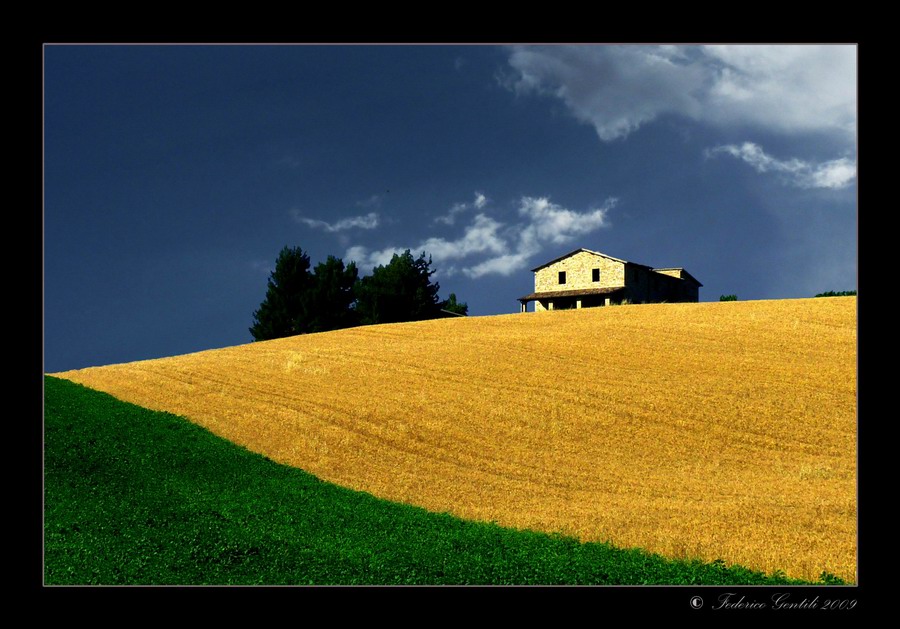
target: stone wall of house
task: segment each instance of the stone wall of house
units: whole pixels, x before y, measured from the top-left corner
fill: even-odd
[[[677,279],[680,281],[673,281],[662,279],[659,283],[661,287],[660,301],[679,302],[695,302],[699,301],[699,287],[695,284],[693,280],[685,279],[685,273],[683,269],[679,268],[669,269],[655,270],[655,274],[669,276]]]
[[[663,272],[651,270],[644,267],[633,266],[629,264],[626,269],[626,291],[624,298],[632,303],[695,302],[699,300],[699,291],[694,283],[680,278],[681,270],[675,270]]]
[[[699,287],[691,281],[684,281],[682,288],[682,294],[683,298],[682,301],[689,302],[699,302]]]
[[[679,268],[656,271],[642,265],[618,261],[583,251],[540,269],[535,274],[535,293],[542,293],[569,290],[581,290],[595,288],[616,288],[625,287],[625,291],[612,298],[614,302],[624,299],[631,303],[688,302],[699,302],[699,289],[693,281],[683,279],[683,270]],[[551,309],[551,300],[535,300],[534,310],[539,311]],[[578,302],[567,298],[566,302],[552,303],[553,311],[567,306],[570,300],[573,305]],[[593,269],[599,269],[600,274],[599,281],[593,281]],[[565,283],[559,283],[559,272],[566,272]]]
[[[594,288],[620,287],[625,285],[625,264],[614,260],[582,251],[541,269],[535,273],[535,293],[566,290],[578,290]],[[595,268],[600,269],[600,282],[592,282],[592,272]],[[559,284],[559,274],[562,270],[566,272],[566,280],[564,284]]]
[[[670,303],[690,301],[697,301],[696,292],[692,300],[689,289],[694,285],[669,273],[664,273],[653,271],[649,271],[650,285],[649,297],[647,301],[655,303],[666,302]]]
[[[680,279],[682,279],[682,269],[676,269],[654,269],[654,272],[667,275]]]
[[[645,303],[650,301],[650,275],[649,270],[645,267],[628,264],[625,270],[625,280],[626,290],[622,298],[627,300],[631,303]]]

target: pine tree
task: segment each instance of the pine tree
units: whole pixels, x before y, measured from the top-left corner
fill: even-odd
[[[361,324],[389,323],[432,319],[439,316],[441,306],[438,298],[439,284],[430,282],[430,278],[434,272],[431,268],[432,261],[429,256],[426,260],[424,251],[418,258],[414,258],[408,249],[402,254],[395,254],[387,265],[381,265],[373,269],[372,275],[363,277],[357,284],[356,293],[356,308]]]
[[[281,251],[276,261],[275,270],[271,273],[265,298],[253,315],[253,325],[248,329],[256,342],[310,332],[306,314],[306,294],[312,283],[309,256],[298,247],[292,248],[285,246]]]
[[[356,312],[353,308],[354,298],[354,287],[358,278],[357,266],[352,262],[345,266],[342,260],[330,255],[326,262],[318,264],[315,268],[310,289],[306,293],[303,302],[308,332],[321,332],[351,327],[357,324]]]

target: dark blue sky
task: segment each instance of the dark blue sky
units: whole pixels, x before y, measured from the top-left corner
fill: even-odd
[[[451,46],[95,46],[49,45],[44,48],[45,250],[45,372],[174,355],[249,342],[252,312],[261,302],[277,252],[285,245],[302,247],[316,264],[331,254],[358,262],[363,274],[404,248],[431,253],[443,297],[454,291],[475,316],[516,312],[516,298],[533,290],[531,268],[580,246],[651,266],[683,266],[702,282],[701,301],[733,293],[743,300],[804,297],[827,290],[855,290],[857,247],[856,130],[856,50],[854,46],[712,47],[633,46],[535,47]]]

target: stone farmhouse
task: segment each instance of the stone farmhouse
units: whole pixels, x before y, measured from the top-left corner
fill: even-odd
[[[581,248],[532,269],[535,275],[534,292],[518,299],[521,305],[521,312],[526,312],[528,302],[535,301],[534,310],[538,311],[593,307],[624,303],[699,302],[699,288],[703,285],[682,268],[655,268],[623,260],[601,253]]]

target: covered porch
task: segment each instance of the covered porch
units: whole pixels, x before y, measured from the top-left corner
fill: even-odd
[[[531,294],[518,298],[520,305],[520,312],[527,312],[527,304],[531,301],[535,301],[534,312],[556,310],[577,309],[602,306],[620,303],[624,296],[625,287],[613,287],[611,288],[597,288],[574,290],[552,291]]]

